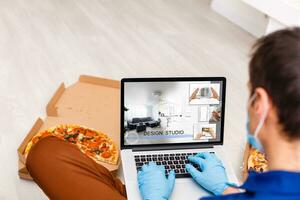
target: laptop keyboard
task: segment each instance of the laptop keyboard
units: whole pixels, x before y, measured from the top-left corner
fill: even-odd
[[[191,153],[162,154],[158,154],[148,155],[150,154],[144,155],[134,155],[136,166],[137,171],[139,171],[144,164],[148,164],[150,161],[154,162],[158,165],[164,165],[165,167],[165,172],[167,176],[171,170],[174,169],[176,178],[189,177],[190,177],[190,175],[187,171],[185,167],[185,165],[189,163],[193,165],[196,169],[199,169],[199,166],[195,164],[190,163],[188,159],[188,156],[193,156],[197,154],[198,153],[195,152]],[[215,152],[211,152],[209,153],[213,153]]]

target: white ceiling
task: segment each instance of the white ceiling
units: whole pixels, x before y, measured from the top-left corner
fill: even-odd
[[[143,82],[135,83],[137,82],[133,83],[125,83],[124,91],[125,95],[125,105],[138,105],[145,104],[147,105],[155,103],[153,102],[158,102],[159,97],[158,96],[153,94],[153,93],[158,92],[162,93],[160,99],[163,99],[171,102],[176,103],[176,102],[181,103],[185,101],[187,102],[189,94],[189,83],[187,82]]]

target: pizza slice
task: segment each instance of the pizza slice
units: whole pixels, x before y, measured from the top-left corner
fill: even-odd
[[[79,150],[99,164],[102,162],[117,165],[119,157],[119,152],[115,143],[105,134],[95,130],[81,126],[77,125],[58,125],[56,126],[40,132],[33,137],[28,143],[24,153],[26,158],[33,145],[37,143],[41,139],[46,137],[53,136],[65,141],[69,143],[78,146]]]
[[[264,172],[268,170],[268,163],[266,158],[264,154],[253,148],[251,148],[249,153],[248,162],[248,171]]]

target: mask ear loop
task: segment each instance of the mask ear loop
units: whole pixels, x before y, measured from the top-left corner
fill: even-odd
[[[264,124],[267,114],[268,110],[268,109],[267,107],[263,114],[261,119],[260,120],[258,125],[254,132],[253,136],[256,138],[257,138],[258,134],[259,133],[261,129]],[[248,109],[249,109],[252,103],[255,99],[257,95],[256,94],[255,92],[249,100],[248,105]]]
[[[264,111],[264,112],[260,121],[259,122],[259,123],[254,133],[254,137],[256,137],[257,139],[258,134],[263,126],[267,116],[268,108]]]

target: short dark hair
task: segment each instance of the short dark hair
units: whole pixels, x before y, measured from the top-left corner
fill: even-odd
[[[249,68],[250,83],[252,88],[252,94],[255,88],[260,87],[264,88],[269,95],[275,107],[276,107],[279,121],[287,135],[291,139],[300,138],[300,27],[294,27],[277,31],[258,39],[254,46]]]

